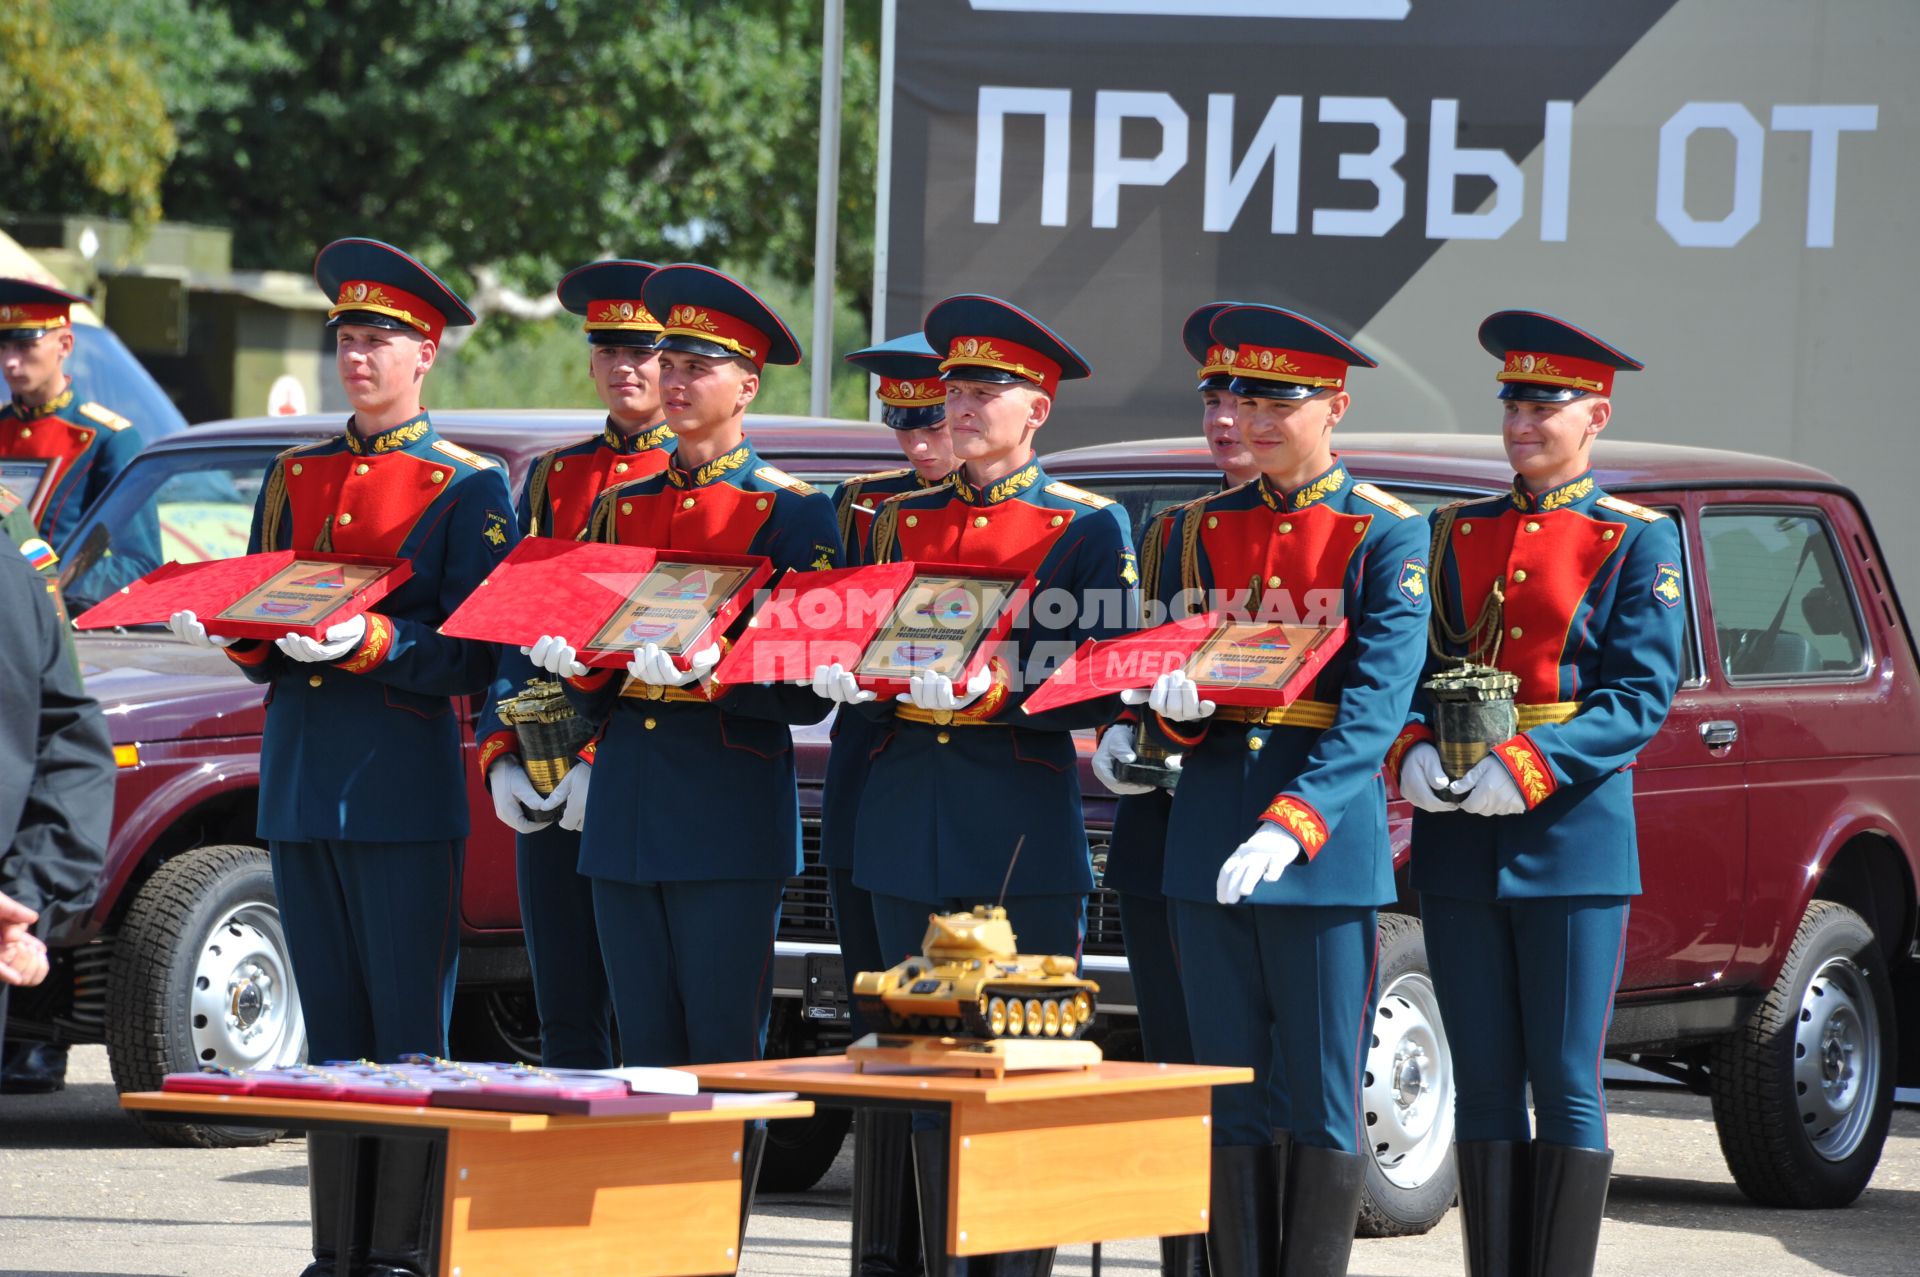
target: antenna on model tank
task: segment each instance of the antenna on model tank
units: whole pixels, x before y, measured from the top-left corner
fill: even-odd
[[[1015,850],[1010,860],[996,904],[996,909],[1003,906],[1006,892],[1010,884],[1011,876],[1024,844],[1026,835],[1022,834],[1016,844]]]

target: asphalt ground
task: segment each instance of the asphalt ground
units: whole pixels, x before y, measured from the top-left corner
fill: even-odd
[[[308,1260],[304,1147],[294,1139],[254,1149],[200,1150],[156,1147],[117,1107],[102,1047],[75,1049],[68,1090],[48,1097],[0,1097],[0,1275],[7,1277],[90,1277],[107,1274],[163,1277],[294,1277]],[[1901,1107],[1874,1182],[1853,1208],[1829,1212],[1783,1212],[1754,1207],[1733,1186],[1721,1158],[1706,1101],[1670,1088],[1614,1087],[1610,1092],[1616,1163],[1598,1271],[1608,1275],[1815,1274],[1904,1277],[1920,1272],[1920,1107]],[[742,1273],[810,1277],[847,1272],[850,1146],[827,1177],[809,1194],[763,1198],[752,1220]],[[1351,1271],[1357,1277],[1416,1277],[1463,1272],[1456,1212],[1425,1237],[1357,1241]],[[1133,1239],[1104,1247],[1103,1273],[1144,1277],[1159,1271],[1156,1243]],[[1090,1273],[1089,1250],[1080,1246],[1063,1251],[1054,1271],[1064,1276]]]

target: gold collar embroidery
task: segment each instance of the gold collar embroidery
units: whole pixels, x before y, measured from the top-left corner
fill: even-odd
[[[1567,506],[1588,496],[1596,489],[1595,480],[1589,475],[1551,490],[1535,499],[1525,488],[1517,477],[1514,483],[1512,493],[1512,501],[1516,508],[1523,512],[1533,511],[1548,512]]]
[[[678,488],[707,486],[724,476],[747,465],[752,453],[750,445],[744,442],[735,449],[703,465],[691,474],[676,465],[670,465],[664,473],[672,485]]]
[[[965,503],[973,505],[993,505],[1004,501],[1034,486],[1042,476],[1037,459],[997,481],[984,491],[969,483],[961,470],[956,470],[949,479],[956,492]]]
[[[1291,509],[1297,511],[1323,500],[1342,489],[1348,481],[1348,475],[1341,463],[1336,462],[1334,467],[1311,483],[1295,491],[1290,497],[1278,489],[1267,476],[1263,475],[1257,480],[1256,488],[1264,504],[1276,511]]]
[[[29,406],[16,399],[11,400],[8,406],[10,414],[22,421],[35,421],[54,415],[71,404],[74,398],[74,391],[71,381],[67,388],[46,403],[38,406]]]
[[[617,453],[632,454],[642,452],[660,446],[674,437],[671,428],[665,423],[635,432],[632,436],[621,434],[609,420],[604,428],[602,437],[605,445]]]
[[[379,455],[402,449],[417,442],[428,434],[430,427],[426,414],[422,414],[409,421],[364,441],[357,434],[350,419],[345,434],[350,451],[356,454],[370,454]]]

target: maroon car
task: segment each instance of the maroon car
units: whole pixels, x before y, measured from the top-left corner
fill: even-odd
[[[1645,893],[1633,902],[1623,982],[1608,1041],[1609,1053],[1710,1094],[1725,1157],[1740,1187],[1761,1203],[1806,1207],[1846,1205],[1867,1186],[1888,1130],[1895,1086],[1920,1084],[1920,962],[1915,962],[1916,881],[1920,879],[1920,726],[1915,644],[1860,499],[1831,476],[1801,464],[1700,448],[1601,441],[1594,469],[1603,488],[1672,515],[1683,529],[1688,621],[1684,677],[1666,724],[1640,756],[1636,772],[1636,809]],[[1442,1134],[1450,1135],[1450,1105],[1430,1102],[1449,1087],[1443,1037],[1417,938],[1417,902],[1404,887],[1410,810],[1396,799],[1392,823],[1406,915],[1382,920],[1383,1007],[1367,1072],[1366,1107],[1377,1157],[1365,1212],[1375,1232],[1438,1217],[1453,1189]],[[1427,511],[1451,499],[1505,489],[1512,477],[1497,436],[1342,434],[1337,439],[1349,470]],[[1138,529],[1152,512],[1217,488],[1219,481],[1197,439],[1076,448],[1044,458],[1048,473],[1124,502]]]

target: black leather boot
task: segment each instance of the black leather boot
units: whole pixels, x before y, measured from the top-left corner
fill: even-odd
[[[1205,1234],[1165,1237],[1160,1239],[1162,1277],[1208,1277]]]
[[[1279,1277],[1342,1277],[1348,1270],[1367,1155],[1305,1145],[1297,1141],[1292,1144],[1282,1214]]]
[[[855,1121],[856,1165],[862,1169],[855,1182],[852,1209],[853,1243],[862,1277],[917,1277],[920,1271],[919,1213],[913,1183],[911,1144],[911,1116],[906,1112],[863,1110]]]
[[[1592,1277],[1613,1160],[1612,1150],[1595,1150],[1535,1141],[1532,1147],[1532,1217],[1529,1273],[1536,1277]]]
[[[1272,1277],[1276,1273],[1280,1240],[1280,1180],[1272,1146],[1216,1146],[1212,1151],[1209,1220],[1206,1248],[1210,1272],[1217,1277]]]
[[[68,1047],[63,1044],[21,1041],[7,1044],[0,1056],[0,1094],[45,1094],[64,1090],[68,1063]]]
[[[764,1122],[747,1123],[743,1139],[741,1166],[741,1192],[739,1218],[739,1238],[735,1252],[736,1270],[744,1253],[744,1243],[757,1191],[757,1183],[766,1145],[767,1134]]]
[[[1522,1277],[1526,1269],[1532,1206],[1530,1143],[1507,1141],[1473,1141],[1456,1143],[1455,1151],[1459,1182],[1459,1196],[1467,1277]]]
[[[346,1265],[339,1264],[337,1249],[346,1201],[346,1181],[350,1162],[362,1154],[354,1137],[331,1133],[315,1133],[308,1136],[308,1170],[313,1262],[302,1271],[301,1277],[349,1277],[364,1262],[369,1221],[366,1205],[372,1187],[365,1171],[355,1176],[356,1195],[353,1250]]]
[[[385,1138],[377,1141],[378,1149],[367,1277],[430,1277],[437,1272],[441,1185],[436,1166],[440,1153],[430,1142],[422,1139]]]

